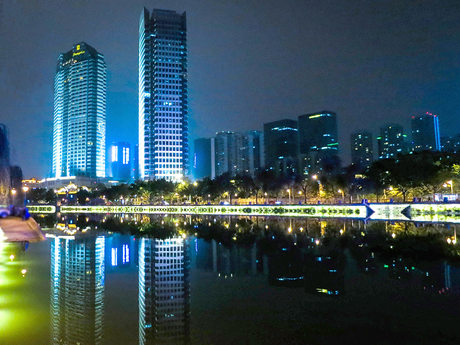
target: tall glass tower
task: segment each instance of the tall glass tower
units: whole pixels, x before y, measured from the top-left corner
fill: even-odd
[[[103,55],[99,53],[92,47],[82,42],[74,45],[71,51],[60,54],[58,61],[54,85],[54,111],[52,175],[57,178],[81,175],[92,177],[105,177],[105,145],[106,123],[106,65]]]
[[[186,36],[186,15],[167,10],[154,10],[150,13],[145,7],[140,16],[139,37],[139,166],[141,179],[165,179],[171,181],[181,181],[184,175],[188,175],[188,112],[187,89],[187,59]]]

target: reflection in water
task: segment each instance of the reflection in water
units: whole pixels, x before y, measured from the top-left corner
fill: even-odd
[[[72,236],[56,236],[51,242],[51,344],[78,344],[82,345],[101,344],[103,336],[104,306],[104,263],[105,237],[81,234],[76,237]]]
[[[165,240],[149,238],[141,238],[139,249],[139,344],[189,344],[190,310],[189,258],[187,240],[181,237],[173,237]]]

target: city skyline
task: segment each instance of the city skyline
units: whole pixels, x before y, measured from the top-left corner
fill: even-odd
[[[66,50],[70,44],[83,40],[96,47],[106,55],[109,73],[107,141],[127,141],[136,144],[137,76],[137,46],[138,14],[141,7],[174,9],[188,13],[190,50],[190,104],[193,120],[191,124],[191,140],[223,130],[243,131],[261,128],[262,123],[295,116],[317,109],[330,109],[338,113],[339,143],[348,148],[351,132],[364,127],[376,136],[380,126],[387,122],[399,122],[408,130],[411,114],[433,112],[440,116],[441,135],[456,135],[458,124],[455,76],[459,68],[455,58],[459,53],[454,43],[460,27],[453,14],[458,6],[455,2],[445,2],[441,5],[427,1],[422,7],[391,3],[383,4],[375,12],[372,3],[345,7],[338,2],[311,4],[292,1],[282,6],[277,4],[251,5],[247,8],[233,4],[214,4],[204,1],[191,6],[183,2],[153,4],[135,1],[117,11],[121,3],[110,3],[113,14],[108,22],[100,8],[107,8],[102,0],[96,4],[62,5],[51,2],[47,5],[3,3],[2,43],[11,47],[7,57],[2,52],[2,98],[4,121],[10,130],[13,162],[22,166],[26,176],[44,176],[48,170],[51,149],[49,120],[52,109],[51,75],[57,52]],[[11,19],[20,16],[34,24],[34,32],[21,30]],[[39,51],[32,67],[24,62],[24,46],[29,51]],[[328,27],[315,25],[315,14],[319,19],[325,12],[330,20]],[[278,27],[269,27],[270,18],[278,15],[283,8]],[[78,26],[78,19],[88,15],[89,28]],[[273,30],[278,30],[283,39],[277,42],[272,41]],[[350,161],[348,150],[342,150],[341,155],[345,164]],[[116,41],[110,34],[114,27],[121,30]],[[23,41],[22,47],[9,43],[11,39]],[[63,28],[59,34],[51,29],[58,23]],[[298,37],[305,39],[305,47],[298,46]],[[346,20],[348,30],[338,31]],[[361,125],[363,117],[370,123],[369,127]],[[262,15],[256,23],[252,21],[256,13]],[[294,39],[287,39],[292,32],[298,33]],[[78,17],[68,21],[68,13]],[[203,34],[212,27],[212,31],[207,37]],[[25,91],[29,96],[24,100],[21,96]],[[265,91],[260,91],[262,85],[267,85]],[[405,20],[410,12],[411,22]],[[275,45],[267,51],[268,43]],[[45,15],[33,17],[37,12]]]

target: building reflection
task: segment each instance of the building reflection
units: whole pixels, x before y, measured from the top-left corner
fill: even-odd
[[[188,240],[179,236],[163,240],[152,238],[141,238],[139,246],[139,344],[152,344],[171,345],[188,344],[190,335],[190,293]]]
[[[50,240],[51,259],[51,344],[78,344],[83,345],[102,344],[103,336],[104,312],[104,287],[105,269],[104,265],[105,247],[105,237],[82,234],[75,236],[63,236],[57,235]]]

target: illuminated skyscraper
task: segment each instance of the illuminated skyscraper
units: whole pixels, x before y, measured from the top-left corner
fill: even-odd
[[[265,168],[272,170],[277,174],[290,175],[295,173],[298,169],[298,139],[299,141],[297,121],[288,119],[285,119],[264,124],[264,139],[265,161]]]
[[[369,168],[373,161],[373,144],[372,133],[365,131],[362,131],[351,134],[351,153],[352,163],[358,167],[358,168],[365,169]]]
[[[188,174],[188,121],[187,78],[186,13],[181,14],[166,10],[154,10],[150,13],[145,7],[140,16],[139,35],[139,166],[141,179],[165,179],[171,181],[179,181]]]
[[[303,115],[299,116],[298,120],[299,136],[299,150],[302,162],[302,169],[304,173],[315,174],[324,171],[331,171],[340,167],[340,160],[338,159],[339,147],[338,141],[337,118],[335,113],[328,111],[321,111],[321,112]]]
[[[139,249],[139,344],[143,345],[152,344],[176,345],[188,343],[190,322],[190,293],[188,244],[182,237],[175,237],[164,240],[149,238],[141,238]]]
[[[131,178],[130,144],[125,142],[117,142],[119,143],[114,143],[110,146],[109,155],[109,175],[116,180],[121,181],[127,181]]]
[[[77,239],[73,236],[57,236],[51,242],[51,301],[50,305],[51,311],[51,344],[70,344],[93,345],[102,344],[103,336],[104,310],[104,287],[105,269],[104,260],[105,240],[103,236],[96,237],[83,235]]]
[[[439,120],[438,116],[427,112],[427,113],[420,115],[411,117],[412,150],[416,152],[421,151],[441,151],[441,145],[439,127]]]
[[[407,144],[406,135],[404,134],[403,127],[397,124],[389,124],[380,128],[380,136],[377,138],[379,154],[379,159],[396,158],[398,154],[403,154],[407,153]]]
[[[105,177],[105,146],[106,124],[106,66],[103,55],[99,53],[92,47],[82,42],[77,44],[69,51],[60,55],[58,61],[54,84],[54,111],[52,176],[58,178],[79,175],[94,177]]]

